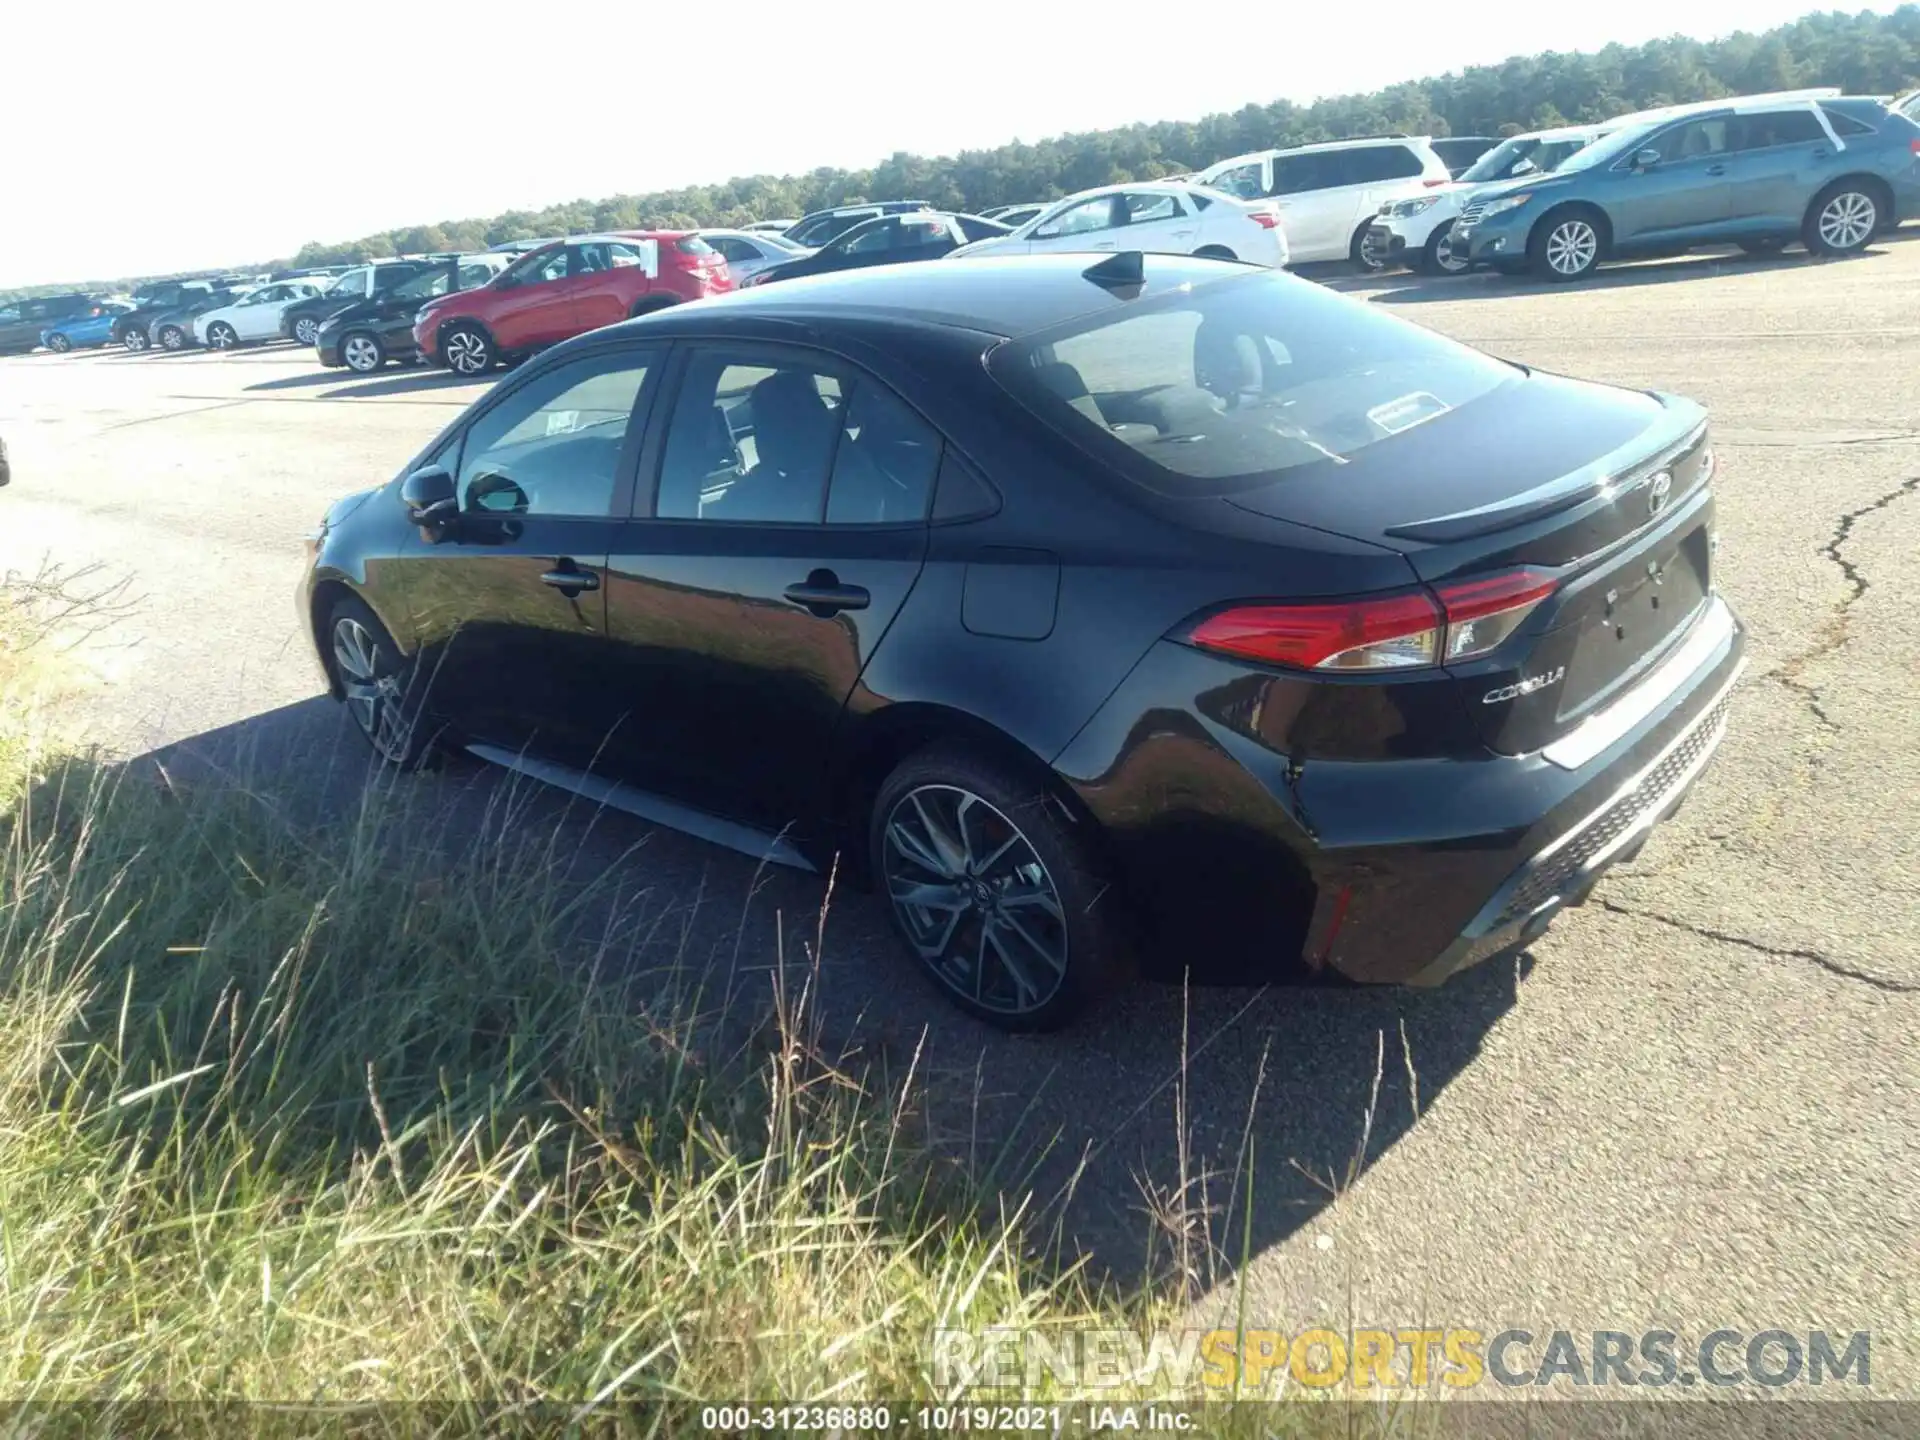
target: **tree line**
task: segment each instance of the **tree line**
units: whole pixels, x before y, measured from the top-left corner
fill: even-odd
[[[1920,5],[1908,4],[1886,14],[1817,13],[1761,34],[1738,33],[1710,43],[1679,37],[1585,53],[1542,53],[1307,105],[1281,100],[1185,121],[1143,123],[936,157],[899,152],[867,170],[820,168],[803,175],[737,177],[719,184],[556,204],[545,209],[407,226],[345,242],[309,242],[285,265],[343,264],[413,253],[479,249],[506,241],[592,231],[737,225],[868,200],[917,199],[941,208],[976,211],[996,205],[1044,201],[1092,187],[1186,172],[1247,151],[1378,133],[1506,135],[1680,102],[1828,84],[1853,94],[1892,95],[1920,84]]]

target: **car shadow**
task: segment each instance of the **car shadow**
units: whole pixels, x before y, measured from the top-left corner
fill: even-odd
[[[351,824],[373,797],[401,791],[429,846],[496,832],[519,854],[559,855],[586,898],[574,902],[581,955],[603,965],[605,934],[637,935],[622,962],[639,991],[694,982],[732,1023],[753,1031],[770,1011],[777,978],[803,970],[821,1026],[821,1048],[843,1066],[918,1076],[920,1121],[935,1151],[966,1181],[984,1215],[1024,1213],[1032,1242],[1051,1267],[1075,1266],[1122,1287],[1211,1287],[1308,1224],[1416,1127],[1511,1007],[1532,965],[1523,957],[1490,962],[1434,990],[1366,989],[1274,981],[1258,935],[1236,956],[1210,957],[1207,980],[1136,982],[1062,1034],[1009,1036],[955,1011],[912,966],[876,897],[805,873],[776,869],[465,757],[408,777],[377,767],[339,706],[321,696],[153,750],[128,765],[163,769],[172,785],[235,785],[302,829]]]
[[[245,387],[248,393],[297,391],[331,387],[316,398],[331,399],[364,398],[445,390],[473,390],[490,382],[456,375],[436,368],[410,367],[374,376],[359,377],[346,370],[324,370],[260,381]]]
[[[1908,236],[1879,238],[1862,254],[1842,258],[1814,257],[1799,249],[1754,257],[1738,251],[1716,251],[1632,262],[1602,268],[1583,281],[1559,284],[1530,274],[1507,276],[1483,270],[1460,276],[1424,277],[1409,273],[1361,278],[1340,288],[1349,293],[1363,293],[1376,303],[1407,304],[1527,295],[1575,296],[1595,291],[1664,284],[1718,276],[1768,272],[1788,273],[1806,267],[1867,263],[1884,256],[1884,242],[1899,243]]]

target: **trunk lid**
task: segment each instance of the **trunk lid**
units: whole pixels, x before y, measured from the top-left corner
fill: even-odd
[[[1295,469],[1277,483],[1228,497],[1235,506],[1398,550],[1425,584],[1443,594],[1450,584],[1526,567],[1558,582],[1510,638],[1485,657],[1449,669],[1485,743],[1501,753],[1528,753],[1569,731],[1656,666],[1701,613],[1712,583],[1712,463],[1703,410],[1689,401],[1532,373],[1454,410],[1445,411],[1345,457]]]

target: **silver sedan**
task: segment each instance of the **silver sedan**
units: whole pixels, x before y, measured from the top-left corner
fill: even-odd
[[[798,245],[779,234],[732,229],[704,229],[697,232],[700,239],[720,253],[727,262],[730,275],[736,287],[760,271],[812,254],[813,248]]]

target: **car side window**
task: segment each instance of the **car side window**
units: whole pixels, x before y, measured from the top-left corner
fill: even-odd
[[[1836,134],[1843,137],[1875,134],[1873,126],[1824,104],[1821,108],[1828,122],[1833,128]],[[1920,116],[1920,100],[1908,105],[1903,113],[1913,116]]]
[[[546,283],[564,279],[568,273],[570,247],[563,246],[556,249],[539,263],[530,267],[523,278],[526,284]]]
[[[1323,165],[1324,156],[1320,153],[1278,157],[1274,163],[1275,180],[1273,194],[1284,195],[1310,192],[1343,182],[1335,178],[1329,178],[1327,167]]]
[[[1715,118],[1692,121],[1674,127],[1656,138],[1650,147],[1658,151],[1665,163],[1723,154],[1731,148],[1733,117],[1720,116]]]
[[[906,218],[896,222],[897,247],[903,249],[918,249],[939,246],[950,242],[948,223],[944,218]]]
[[[1363,172],[1361,178],[1368,181],[1377,181],[1415,178],[1425,173],[1425,166],[1420,156],[1410,147],[1403,145],[1386,145],[1364,148],[1353,153],[1356,160],[1363,159]]]
[[[1824,142],[1827,138],[1824,127],[1812,112],[1806,109],[1787,110],[1751,113],[1741,119],[1739,149],[1754,150],[1781,146]]]
[[[820,523],[824,513],[827,484],[842,426],[844,400],[839,377],[824,366],[795,361],[759,362],[718,351],[697,352],[686,368],[667,431],[654,514],[661,518],[747,523]]]
[[[1123,211],[1127,224],[1148,223],[1176,219],[1183,213],[1178,200],[1171,193],[1127,192],[1122,195]]]
[[[459,473],[461,510],[472,512],[572,516],[603,516],[610,512],[623,447],[634,406],[653,357],[650,353],[588,355],[558,366],[522,386],[479,417],[466,431]]]
[[[1263,166],[1257,161],[1227,170],[1214,177],[1209,183],[1212,188],[1243,199],[1257,198],[1261,193],[1263,184]]]
[[[900,222],[896,220],[887,220],[872,224],[834,247],[846,254],[862,254],[875,253],[895,248],[900,238]]]
[[[879,382],[863,377],[853,382],[833,465],[826,514],[828,524],[875,524],[908,523],[925,518],[941,459],[941,438],[908,406]]]
[[[1048,239],[1081,234],[1112,228],[1115,223],[1115,196],[1107,195],[1083,202],[1060,213],[1033,232],[1036,239]]]

